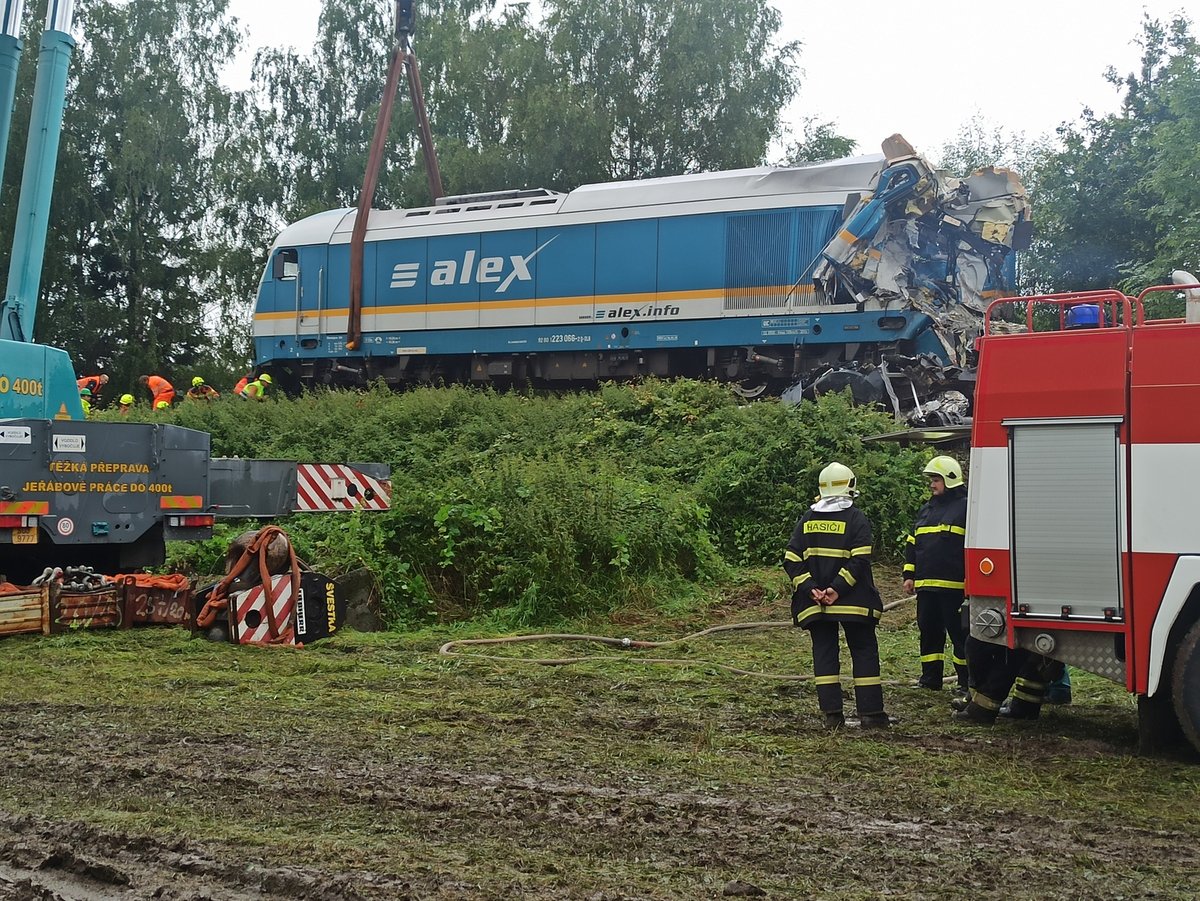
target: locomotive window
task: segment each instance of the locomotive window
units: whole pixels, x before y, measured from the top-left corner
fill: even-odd
[[[530,205],[537,205],[554,204],[558,202],[558,198],[549,198],[551,199],[537,200],[531,201]]]
[[[273,279],[278,280],[292,280],[297,278],[299,273],[298,253],[297,249],[282,249],[277,252],[273,261]]]
[[[423,216],[429,215],[430,211],[428,210],[419,210],[417,211],[413,211],[406,213],[406,217]]]
[[[503,209],[521,207],[526,204],[523,202],[510,202],[506,203],[502,203],[498,205],[498,208]]]

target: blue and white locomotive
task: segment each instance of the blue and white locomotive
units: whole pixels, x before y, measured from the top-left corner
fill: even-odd
[[[284,229],[273,247],[259,291],[254,318],[256,362],[286,386],[366,383],[380,378],[392,383],[578,384],[643,375],[703,377],[729,381],[748,394],[790,386],[803,377],[890,353],[953,365],[952,349],[934,327],[938,312],[892,298],[865,297],[848,266],[871,255],[871,246],[856,247],[846,228],[861,217],[886,161],[879,155],[793,168],[760,168],[583,186],[569,193],[529,190],[445,198],[430,208],[372,212],[366,229],[360,319],[348,301],[354,209],[319,213]],[[841,263],[827,255],[833,245],[847,251]],[[833,274],[813,283],[818,263]],[[874,215],[873,229],[893,216]]]

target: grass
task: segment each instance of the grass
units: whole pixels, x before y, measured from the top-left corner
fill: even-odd
[[[889,734],[823,733],[811,685],[725,676],[705,661],[770,672],[807,673],[811,658],[807,637],[793,628],[727,635],[669,650],[695,667],[636,665],[634,652],[549,644],[486,650],[515,657],[593,654],[613,659],[564,667],[437,657],[444,640],[490,634],[479,624],[401,634],[348,634],[303,650],[241,648],[192,640],[183,631],[137,631],[12,638],[0,642],[0,737],[10,748],[0,779],[0,810],[58,820],[83,820],[133,835],[182,835],[266,860],[300,860],[332,872],[366,871],[417,881],[426,897],[715,898],[728,880],[743,879],[782,897],[866,898],[886,894],[1006,898],[1021,872],[1026,897],[1188,896],[1198,875],[1200,770],[1189,763],[1133,756],[1136,712],[1123,688],[1085,674],[1074,674],[1075,706],[1048,709],[1040,722],[971,729],[950,721],[943,696],[917,690],[917,638],[911,605],[887,614],[880,635],[888,707],[900,722]],[[572,630],[665,639],[718,622],[782,619],[786,614],[778,576],[760,573],[706,610],[684,616],[645,609],[566,624]]]

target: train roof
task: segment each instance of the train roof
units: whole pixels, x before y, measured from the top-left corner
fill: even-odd
[[[479,228],[482,222],[495,229],[511,219],[511,227],[529,227],[526,217],[559,214],[575,219],[574,213],[612,219],[614,212],[677,205],[721,205],[756,197],[755,206],[770,206],[769,198],[780,198],[778,205],[787,205],[783,198],[811,195],[823,202],[842,202],[836,198],[868,190],[885,163],[884,156],[875,154],[795,167],[763,167],[584,185],[566,194],[538,189],[445,198],[436,206],[372,212],[368,240],[401,236],[408,228],[436,226]],[[318,213],[285,228],[276,241],[276,247],[348,241],[357,211],[349,208]]]

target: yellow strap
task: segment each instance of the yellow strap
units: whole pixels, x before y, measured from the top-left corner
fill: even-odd
[[[903,567],[903,573],[915,573],[915,564],[906,563]]]
[[[801,557],[791,550],[787,550],[785,553],[785,561],[796,562],[801,562]]]
[[[840,576],[846,581],[848,585],[852,587],[856,584],[856,580],[844,566],[843,568],[839,569],[838,574]]]
[[[966,660],[955,655],[951,657],[953,663],[957,666],[966,666],[968,665]]]
[[[985,709],[993,711],[999,710],[1000,703],[991,699],[977,690],[972,693],[971,702]]]
[[[851,556],[870,555],[872,552],[872,546],[862,546],[851,549],[849,553]]]
[[[882,684],[881,676],[874,676],[872,677],[854,677],[853,682],[856,687],[874,686]]]
[[[1017,689],[1013,693],[1013,697],[1019,699],[1032,703],[1040,705],[1044,700],[1044,696],[1030,693]]]
[[[806,581],[810,580],[812,576],[806,572],[796,576],[792,580],[792,584],[794,588],[798,587]]]
[[[938,653],[934,654],[920,655],[920,661],[923,663],[940,662],[944,662],[946,658],[944,653]]]
[[[814,679],[814,684],[819,686],[822,685],[839,684],[841,678],[837,675],[832,675],[830,676],[816,676]]]
[[[965,582],[933,579],[915,580],[915,587],[919,589],[924,588],[965,589]]]
[[[913,535],[910,534],[906,536],[906,544],[915,544],[915,539]]]
[[[1021,677],[1019,677],[1015,680],[1015,684],[1020,687],[1035,690],[1045,690],[1047,687],[1047,683]]]

